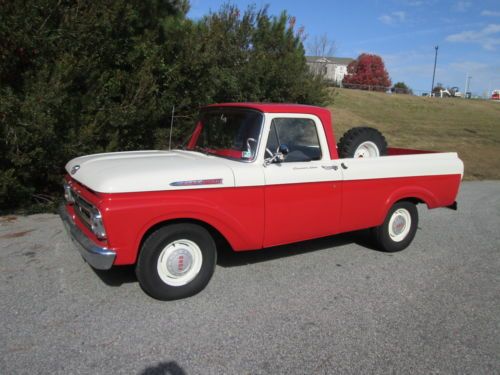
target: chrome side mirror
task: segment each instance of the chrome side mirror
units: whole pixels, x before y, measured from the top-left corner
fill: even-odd
[[[285,144],[280,144],[280,145],[278,149],[278,153],[280,153],[284,156],[285,156],[290,152],[288,146]]]
[[[289,149],[287,145],[285,144],[280,144],[276,152],[271,156],[273,157],[266,158],[264,161],[264,165],[265,167],[273,163],[280,163],[284,161],[285,160],[285,156],[289,153]]]

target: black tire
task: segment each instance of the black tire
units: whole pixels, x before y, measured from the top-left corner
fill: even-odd
[[[161,227],[150,234],[143,244],[136,265],[136,275],[143,290],[152,297],[161,300],[173,300],[188,297],[196,294],[205,288],[214,273],[217,255],[215,242],[209,232],[201,226],[189,223],[179,223]],[[191,272],[194,278],[181,285],[174,285],[180,280],[170,276],[164,271],[169,269],[167,265],[174,266],[177,258],[177,264],[181,273],[185,256],[190,268],[186,267],[186,277]],[[177,245],[179,250],[175,250],[171,257],[167,257],[169,249],[174,249]],[[160,267],[159,263],[160,256],[164,259],[163,266],[163,272],[159,271]],[[201,253],[201,267],[197,273],[192,272],[199,267],[200,259]],[[167,263],[167,259],[173,259],[171,263]]]
[[[359,146],[366,142],[372,142],[378,149],[379,156],[387,155],[387,143],[385,138],[379,130],[368,127],[356,127],[348,130],[341,138],[337,146],[340,159],[341,158],[353,158]]]
[[[372,229],[374,239],[378,248],[385,252],[397,252],[403,250],[409,246],[415,237],[418,225],[418,212],[415,204],[408,201],[401,201],[394,204],[389,211],[385,219],[383,224]],[[394,236],[401,227],[398,227],[398,223],[393,220],[394,229],[390,231],[391,219],[394,216],[396,220],[399,215],[404,218],[407,214],[411,221],[407,233],[403,237],[402,235],[406,232],[406,227],[403,227],[401,235],[402,237]],[[394,228],[398,228],[395,232]]]

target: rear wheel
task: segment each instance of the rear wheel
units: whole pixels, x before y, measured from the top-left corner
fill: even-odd
[[[402,201],[394,204],[389,211],[383,224],[373,229],[373,233],[375,241],[379,249],[386,252],[395,252],[403,250],[410,245],[416,233],[418,222],[418,212],[414,203],[406,201]]]
[[[356,128],[349,129],[341,138],[338,144],[339,158],[362,158],[383,156],[387,154],[387,142],[381,132],[376,129],[368,127],[354,127]]]
[[[142,247],[136,267],[136,275],[143,290],[154,298],[161,300],[170,300],[188,297],[200,292],[208,283],[214,273],[216,261],[216,247],[213,239],[208,231],[199,225],[188,223],[182,223],[164,226],[158,229],[149,235]]]

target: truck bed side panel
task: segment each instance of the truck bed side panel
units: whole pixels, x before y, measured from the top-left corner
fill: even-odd
[[[382,224],[389,208],[397,201],[410,198],[415,198],[427,204],[429,208],[441,207],[450,205],[455,201],[461,177],[461,174],[444,175],[409,177],[343,181],[343,206],[341,224],[341,232],[350,231],[372,227]]]

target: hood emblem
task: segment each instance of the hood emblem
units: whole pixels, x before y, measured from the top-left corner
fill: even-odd
[[[80,169],[80,165],[76,165],[72,167],[70,172],[71,174],[72,175],[73,175]]]

